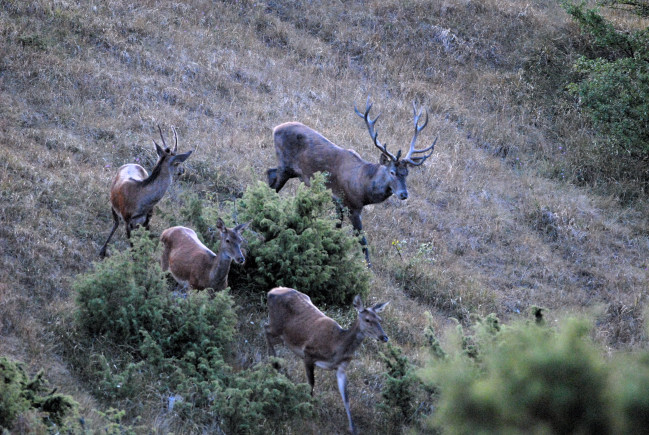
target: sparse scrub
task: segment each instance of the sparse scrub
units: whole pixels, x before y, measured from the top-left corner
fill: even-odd
[[[394,240],[392,244],[399,254],[400,261],[395,261],[392,266],[394,278],[404,291],[411,297],[437,308],[462,321],[468,320],[469,314],[473,312],[483,312],[495,308],[494,296],[491,292],[479,290],[478,284],[462,276],[448,270],[442,271],[435,267],[434,248],[431,244],[421,244],[413,255],[408,255],[405,251],[403,241]]]

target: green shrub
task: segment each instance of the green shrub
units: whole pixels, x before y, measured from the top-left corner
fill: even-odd
[[[71,397],[60,394],[55,394],[55,389],[48,393],[48,383],[41,371],[31,379],[25,371],[21,363],[11,361],[5,357],[0,357],[0,431],[12,429],[18,417],[31,413],[38,413],[41,422],[33,418],[32,426],[28,429],[35,432],[45,432],[47,428],[57,427],[62,431],[68,430],[72,431],[81,429],[71,417],[75,416],[78,405]]]
[[[265,292],[276,286],[285,286],[295,288],[307,294],[317,303],[344,305],[350,304],[355,294],[366,296],[369,291],[369,273],[363,258],[358,238],[351,235],[350,227],[336,228],[337,221],[330,191],[326,189],[324,175],[316,174],[312,179],[310,187],[300,184],[295,195],[280,196],[263,182],[248,188],[237,205],[240,222],[252,221],[251,227],[259,236],[250,238],[245,273],[233,278],[232,287],[247,286]]]
[[[220,418],[222,429],[227,433],[268,433],[270,428],[277,428],[279,424],[292,418],[298,417],[306,419],[313,415],[313,407],[311,403],[310,388],[306,383],[296,384],[284,376],[279,374],[268,364],[263,364],[232,376],[226,380],[226,385],[221,390],[214,401],[213,408]]]
[[[381,352],[380,356],[385,365],[387,370],[384,376],[384,384],[382,390],[382,402],[380,407],[391,416],[391,422],[396,428],[412,416],[416,402],[418,389],[420,385],[419,379],[415,376],[414,369],[412,365],[399,347],[388,343],[388,353]]]
[[[478,342],[479,358],[469,358],[463,351],[443,361],[437,360],[420,373],[422,379],[439,387],[441,394],[437,412],[431,424],[451,433],[614,433],[609,392],[609,369],[597,349],[587,339],[589,328],[586,322],[571,320],[557,334],[547,328],[532,324],[494,329],[493,322],[483,322],[481,328],[492,332],[474,334],[471,339]]]

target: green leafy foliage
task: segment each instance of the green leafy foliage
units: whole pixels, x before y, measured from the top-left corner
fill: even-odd
[[[649,382],[649,360],[646,354],[634,357],[625,354],[623,363],[605,361],[600,351],[588,338],[590,324],[582,320],[569,319],[558,332],[544,326],[539,322],[502,327],[492,318],[484,318],[477,324],[468,340],[474,345],[472,354],[466,353],[467,336],[460,336],[458,349],[454,354],[444,359],[437,358],[418,373],[424,382],[439,388],[440,394],[437,412],[429,422],[431,426],[452,433],[633,433],[646,427],[646,417],[649,403],[644,392]]]
[[[310,187],[300,183],[295,194],[281,197],[264,183],[260,182],[246,190],[241,200],[237,203],[240,221],[251,221],[251,227],[260,235],[250,239],[246,272],[237,285],[245,285],[265,291],[277,286],[285,286],[295,288],[307,294],[317,303],[344,305],[350,304],[355,294],[366,296],[369,291],[369,276],[357,237],[352,236],[348,227],[336,228],[336,220],[330,191],[326,189],[324,175],[316,174],[311,181]]]
[[[55,393],[55,389],[48,393],[48,382],[44,377],[42,372],[37,373],[32,379],[26,372],[21,363],[15,362],[0,356],[0,430],[11,430],[18,418],[30,413],[38,413],[40,419],[33,419],[30,431],[39,432],[45,432],[46,428],[56,426],[64,430],[77,430],[81,428],[72,419],[76,413],[78,403],[69,396]]]
[[[579,58],[573,67],[579,78],[568,86],[569,91],[578,98],[580,106],[589,117],[610,148],[602,158],[602,167],[608,166],[611,158],[629,158],[639,163],[640,167],[627,176],[638,177],[646,181],[649,177],[649,171],[646,166],[646,160],[649,156],[649,65],[649,28],[629,33],[617,30],[594,9],[586,9],[584,4],[576,5],[564,2],[563,7],[592,39],[592,52]]]
[[[267,433],[268,425],[278,424],[293,417],[307,418],[313,415],[313,407],[310,401],[310,390],[307,384],[295,384],[287,378],[278,374],[270,365],[266,364],[244,371],[229,378],[225,386],[218,395],[213,405],[215,412],[220,416],[222,427],[226,433]]]

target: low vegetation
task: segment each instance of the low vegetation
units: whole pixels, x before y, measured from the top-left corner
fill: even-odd
[[[647,426],[647,302],[649,243],[647,187],[647,15],[641,1],[381,0],[340,2],[270,1],[105,2],[0,0],[0,383],[0,426],[4,432],[143,433],[343,433],[348,426],[333,372],[316,370],[316,396],[310,397],[302,362],[282,346],[276,359],[268,358],[262,325],[267,319],[265,292],[280,284],[309,294],[319,308],[345,328],[356,318],[350,302],[357,293],[369,304],[391,300],[381,317],[390,344],[365,341],[347,371],[351,411],[360,433],[586,432],[631,433]],[[341,229],[322,174],[308,187],[292,179],[278,195],[266,185],[266,170],[277,165],[271,129],[284,121],[299,120],[372,162],[377,152],[353,106],[370,96],[381,117],[380,140],[391,149],[403,148],[412,136],[412,102],[429,110],[429,124],[418,141],[429,144],[439,135],[434,154],[421,166],[409,170],[407,202],[394,198],[363,208],[363,223],[373,267],[366,269],[358,238],[346,220]],[[123,163],[138,163],[150,171],[156,161],[157,127],[177,130],[184,150],[194,150],[184,169],[154,209],[149,232],[137,231],[130,243],[119,230],[111,241],[109,259],[97,256],[112,224],[108,194],[112,177]],[[208,247],[214,248],[214,227],[219,216],[229,226],[250,221],[245,266],[232,265],[227,291],[176,293],[172,277],[161,272],[159,236],[170,225],[190,226]]]

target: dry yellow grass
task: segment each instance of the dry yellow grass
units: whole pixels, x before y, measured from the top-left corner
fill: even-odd
[[[394,198],[364,209],[363,221],[374,262],[371,301],[393,300],[385,315],[386,331],[414,362],[419,362],[426,311],[432,311],[437,331],[455,324],[449,318],[495,311],[502,319],[523,316],[532,304],[549,308],[551,317],[566,312],[588,312],[598,316],[597,339],[614,349],[627,349],[646,344],[642,313],[646,305],[649,240],[644,199],[626,208],[613,199],[545,176],[564,153],[577,153],[574,145],[591,138],[577,115],[568,111],[547,117],[548,100],[538,94],[553,84],[533,81],[536,66],[550,72],[562,49],[568,62],[581,39],[556,2],[438,0],[341,2],[216,2],[206,1],[168,2],[0,0],[0,334],[0,354],[23,360],[33,369],[44,368],[52,380],[89,408],[105,406],[94,402],[62,357],[61,321],[75,307],[69,284],[79,272],[89,270],[111,225],[107,188],[117,166],[138,160],[149,169],[154,164],[156,125],[177,126],[182,150],[195,149],[182,182],[174,185],[159,207],[166,212],[175,209],[184,191],[216,193],[224,198],[265,177],[265,169],[276,165],[271,132],[278,123],[296,119],[317,129],[340,146],[351,148],[372,162],[379,157],[353,107],[371,96],[382,119],[376,124],[382,141],[392,149],[407,147],[411,137],[411,100],[428,107],[431,121],[420,139],[421,145],[440,136],[434,156],[408,176],[410,199],[403,203]],[[381,431],[382,415],[373,405],[380,399],[382,366],[376,355],[381,346],[366,342],[350,369],[350,395],[356,423],[365,433]],[[317,419],[286,427],[287,433],[336,433],[345,431],[346,420],[332,373],[317,371]],[[420,274],[434,284],[434,295],[414,295],[403,289],[395,271],[417,258]],[[263,359],[265,350],[259,327],[243,328],[238,354],[243,365]],[[174,421],[161,412],[145,416],[144,424],[162,431],[201,430]],[[238,314],[258,327],[264,319],[263,306],[245,307]],[[305,382],[302,365],[286,353],[286,372],[297,382]],[[152,231],[160,233],[167,224],[159,214],[152,219]],[[110,249],[127,248],[121,227]]]

